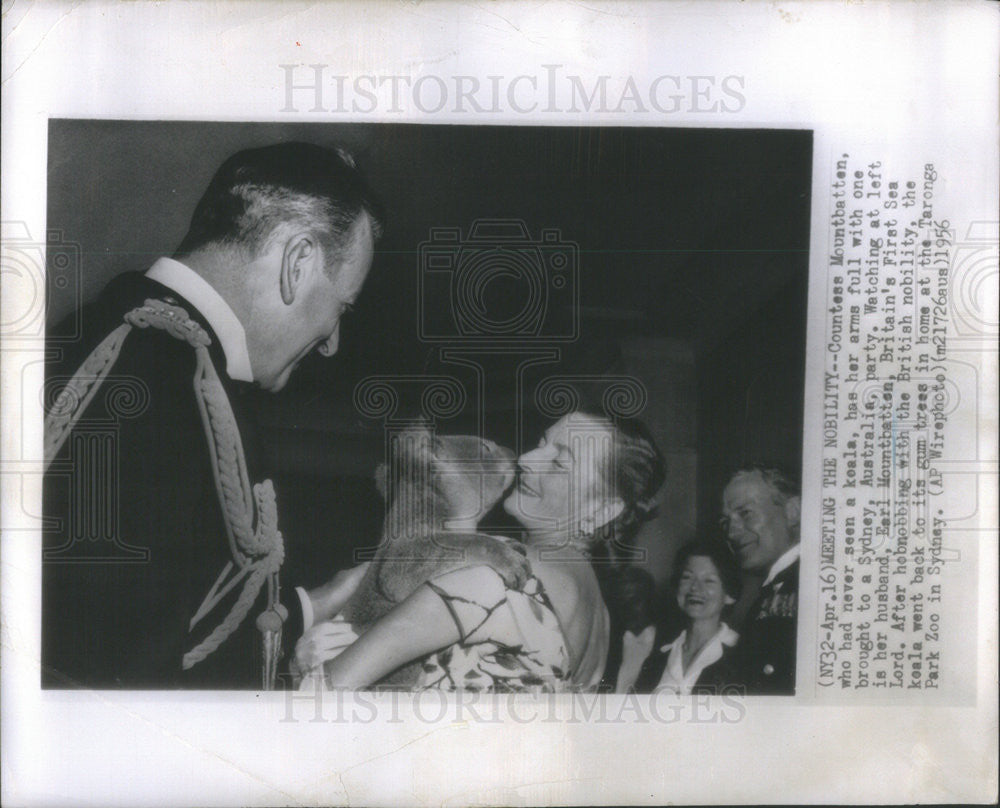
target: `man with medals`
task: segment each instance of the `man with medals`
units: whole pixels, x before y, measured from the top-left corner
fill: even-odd
[[[732,477],[723,494],[723,523],[730,544],[744,572],[766,576],[741,628],[737,656],[741,680],[748,695],[794,695],[795,685],[796,640],[799,561],[800,495],[798,486],[779,470],[755,467],[739,471]]]

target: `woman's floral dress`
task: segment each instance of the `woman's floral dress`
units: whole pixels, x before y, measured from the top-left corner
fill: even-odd
[[[423,664],[416,689],[479,690],[498,692],[536,691],[551,692],[567,689],[570,676],[570,660],[562,630],[549,600],[538,578],[531,578],[520,591],[507,589],[499,575],[490,568],[480,567],[448,573],[427,583],[445,601],[462,637],[459,642],[430,656]],[[509,638],[504,643],[496,642],[495,637]]]

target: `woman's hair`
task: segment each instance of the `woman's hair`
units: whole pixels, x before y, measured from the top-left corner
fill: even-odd
[[[742,580],[739,566],[729,546],[725,542],[714,540],[697,540],[681,546],[676,555],[670,582],[671,592],[676,593],[682,575],[689,560],[693,557],[704,557],[710,559],[718,572],[725,594],[738,601],[742,590]]]
[[[606,459],[606,466],[601,471],[610,494],[619,498],[624,504],[624,510],[612,521],[598,530],[590,540],[596,545],[602,541],[608,545],[612,561],[628,548],[640,525],[654,515],[656,507],[655,497],[667,477],[665,460],[649,430],[642,422],[634,418],[610,418],[605,414],[589,410],[579,410],[580,414],[605,422],[612,430],[611,450]]]
[[[622,512],[613,520],[585,538],[589,557],[611,620],[611,644],[607,665],[612,677],[620,661],[621,637],[625,631],[639,632],[655,622],[656,583],[648,572],[628,563],[630,556],[639,557],[639,551],[631,545],[640,525],[655,513],[655,497],[666,477],[666,463],[647,427],[635,418],[610,418],[602,412],[581,409],[578,413],[605,424],[612,430],[611,450],[607,453],[604,468],[600,469],[603,493],[619,498],[624,504]]]

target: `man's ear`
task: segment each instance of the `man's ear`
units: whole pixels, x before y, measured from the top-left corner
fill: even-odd
[[[784,505],[784,509],[786,520],[790,528],[796,528],[800,525],[801,509],[801,502],[798,496],[788,497]]]
[[[280,275],[280,289],[282,300],[287,306],[293,303],[305,279],[315,270],[321,268],[322,252],[314,234],[300,230],[287,239],[283,248]]]

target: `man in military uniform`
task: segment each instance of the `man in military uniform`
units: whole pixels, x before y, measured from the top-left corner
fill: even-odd
[[[723,520],[729,541],[745,573],[765,576],[758,594],[748,613],[740,634],[737,658],[743,684],[748,695],[794,695],[795,685],[796,639],[799,563],[800,495],[798,486],[778,470],[755,467],[739,471],[732,477],[723,494]]]
[[[308,624],[336,609],[336,582],[316,590],[279,590],[284,548],[272,485],[259,471],[248,398],[251,387],[280,391],[299,362],[313,349],[328,357],[337,351],[341,318],[362,290],[381,228],[381,209],[348,154],[308,144],[287,143],[240,152],[222,164],[197,206],[187,233],[173,258],[159,258],[146,273],[121,274],[74,320],[82,325],[82,338],[60,343],[65,326],[50,333],[53,359],[46,368],[46,461],[42,597],[42,682],[45,687],[136,688],[259,688],[273,686],[278,662]]]

